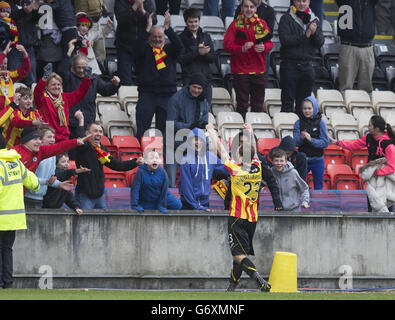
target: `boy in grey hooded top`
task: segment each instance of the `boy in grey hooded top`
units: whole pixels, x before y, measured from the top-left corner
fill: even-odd
[[[284,150],[278,149],[273,152],[273,165],[272,169],[274,177],[275,177],[280,191],[280,198],[282,202],[284,210],[293,210],[300,211],[301,207],[308,208],[309,198],[309,188],[306,182],[301,178],[291,162],[287,161],[287,156]]]

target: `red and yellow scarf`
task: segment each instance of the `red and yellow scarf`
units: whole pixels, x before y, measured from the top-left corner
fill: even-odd
[[[294,5],[292,5],[291,8],[294,14],[300,18],[304,24],[308,24],[310,21],[311,17],[310,12],[310,8],[307,8],[307,10],[303,12],[302,11],[298,11]]]
[[[10,34],[14,36],[13,43],[14,41],[14,46],[18,43],[18,39],[19,33],[16,24],[12,18],[6,17],[2,17],[2,18],[8,25],[10,29]]]
[[[106,163],[110,163],[110,154],[103,150],[100,146],[101,145],[95,145],[89,140],[88,140],[91,145],[95,151],[96,155],[97,158],[100,163],[104,165]]]
[[[259,15],[255,14],[250,18],[246,18],[242,12],[237,16],[236,27],[242,29],[248,28],[252,26],[254,30],[255,36],[256,41],[260,41],[264,42],[267,41],[263,38],[270,36],[270,31],[263,25],[262,20],[257,16]]]
[[[45,97],[49,97],[52,103],[57,110],[58,113],[59,123],[60,126],[68,126],[67,120],[66,117],[64,110],[64,105],[65,103],[63,99],[62,94],[59,94],[59,97],[57,98],[54,97],[46,90],[44,94]]]
[[[160,70],[166,67],[164,60],[167,56],[167,55],[163,49],[164,47],[164,45],[163,44],[160,48],[152,46],[154,56],[156,63],[157,70]]]

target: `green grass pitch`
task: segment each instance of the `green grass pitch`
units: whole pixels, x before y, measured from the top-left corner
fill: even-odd
[[[136,290],[105,290],[83,289],[55,289],[51,290],[29,289],[7,289],[5,290],[0,290],[0,300],[395,300],[395,292],[309,292],[287,293],[266,293],[247,291],[237,291],[232,293],[216,291],[158,291],[154,290],[150,291]]]

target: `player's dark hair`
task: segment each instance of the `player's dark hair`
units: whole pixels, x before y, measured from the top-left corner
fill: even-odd
[[[286,151],[285,151],[281,149],[276,149],[274,150],[273,151],[272,156],[272,160],[276,159],[274,158],[279,158],[284,157],[287,161],[287,155]]]
[[[184,9],[183,15],[185,23],[190,18],[199,18],[200,21],[201,14],[201,10],[197,8],[189,8],[185,10]]]
[[[370,121],[373,127],[378,129],[383,133],[387,132],[388,135],[394,144],[395,144],[395,135],[390,124],[386,123],[386,122],[383,117],[382,117],[378,115],[373,115],[370,119]]]

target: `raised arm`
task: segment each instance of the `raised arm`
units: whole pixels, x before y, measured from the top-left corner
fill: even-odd
[[[219,139],[217,134],[212,123],[208,123],[206,126],[206,129],[208,133],[213,145],[216,149],[218,155],[223,163],[225,163],[229,158],[230,160],[230,156],[226,150],[224,146]]]

